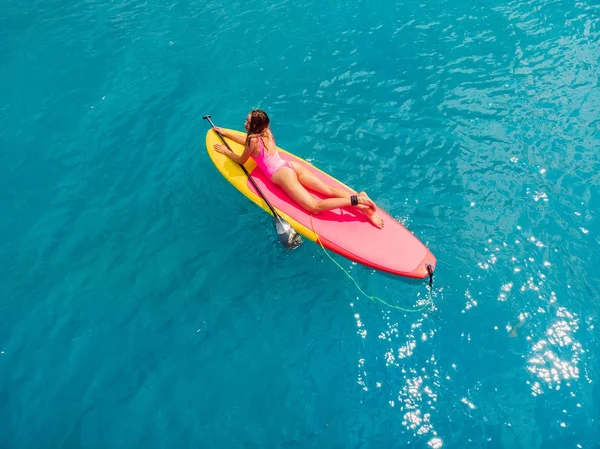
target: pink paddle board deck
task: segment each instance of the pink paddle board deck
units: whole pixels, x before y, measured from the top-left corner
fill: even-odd
[[[312,225],[310,214],[294,202],[277,186],[268,179],[257,166],[250,174],[272,205],[317,234],[324,247],[356,262],[389,273],[416,278],[428,277],[427,264],[435,266],[436,260],[432,253],[409,231],[398,221],[379,208],[378,213],[384,220],[384,229],[378,229],[369,222],[363,214],[353,208],[336,209],[312,216]],[[280,152],[282,158],[301,163],[328,184],[348,190],[346,186],[302,160],[288,153]],[[249,180],[247,185],[253,193],[258,194]],[[322,197],[311,191],[317,198]]]

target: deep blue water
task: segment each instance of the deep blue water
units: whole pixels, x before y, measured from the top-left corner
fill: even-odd
[[[61,1],[1,2],[0,12],[0,447],[7,448],[441,448],[600,448],[600,404],[598,351],[600,266],[600,6],[593,0],[571,2],[446,0],[391,2],[325,0],[317,2]],[[206,155],[204,114],[211,113],[217,125],[241,129],[248,110],[261,106],[270,114],[277,143],[369,195],[426,243],[438,259],[433,292],[423,283],[385,275],[336,257],[366,291],[407,309],[419,306],[432,294],[434,305],[419,313],[402,313],[366,299],[317,246],[307,241],[293,253],[277,245],[270,219],[222,179]]]

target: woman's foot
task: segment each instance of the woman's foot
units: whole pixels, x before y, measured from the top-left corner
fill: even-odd
[[[375,203],[371,200],[365,192],[361,192],[358,196],[359,205],[358,207],[371,222],[375,226],[380,229],[383,228],[384,224],[383,220],[376,212],[376,207]]]
[[[368,196],[365,192],[361,192],[357,195],[358,203],[361,204],[365,205],[369,207],[374,211],[376,210],[376,206],[375,204]]]
[[[369,219],[374,226],[380,229],[384,227],[384,222],[382,218],[372,209],[367,207],[362,211],[366,217],[368,219]]]

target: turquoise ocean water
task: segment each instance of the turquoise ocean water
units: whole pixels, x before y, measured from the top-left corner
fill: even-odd
[[[600,240],[600,6],[593,0],[569,2],[448,0],[391,2],[326,0],[301,2],[179,1],[2,1],[0,19],[0,442],[1,448],[589,448],[600,447],[599,334]],[[432,306],[420,313],[403,313],[367,300],[317,246],[307,241],[295,252],[285,252],[276,242],[270,218],[227,184],[205,154],[206,113],[220,126],[241,129],[248,110],[263,107],[270,115],[278,143],[355,188],[362,189],[426,243],[438,259]],[[366,291],[409,309],[428,299],[427,283],[388,276],[336,257]]]

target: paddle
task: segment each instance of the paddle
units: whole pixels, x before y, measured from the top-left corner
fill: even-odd
[[[301,244],[302,240],[300,235],[277,213],[246,169],[243,164],[238,164],[242,169],[256,190],[265,202],[271,211],[273,215],[276,229],[280,243],[287,249],[295,249]],[[220,133],[215,130],[215,126],[211,119],[211,115],[207,115],[202,118],[208,121],[212,128],[229,150],[233,152],[228,144]]]

